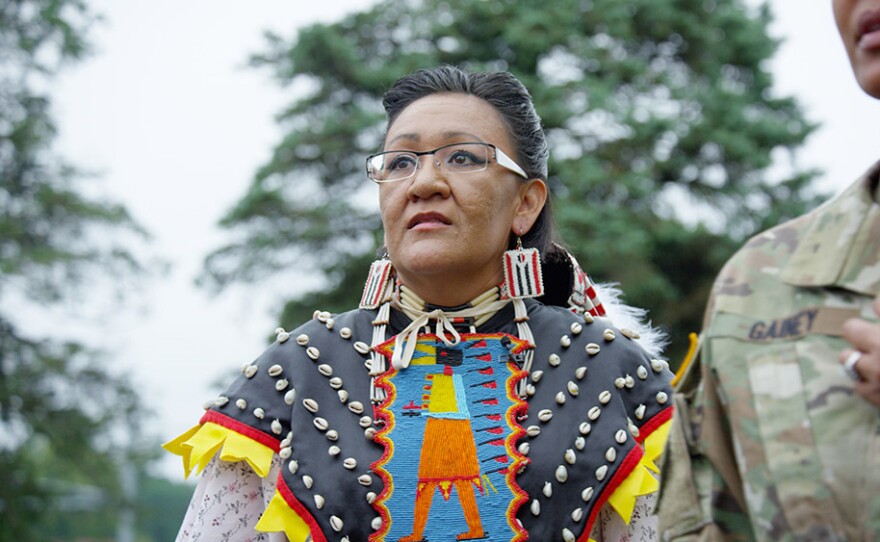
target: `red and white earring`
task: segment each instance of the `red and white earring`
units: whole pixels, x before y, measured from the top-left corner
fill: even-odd
[[[516,249],[504,251],[504,282],[509,298],[516,299],[538,297],[544,295],[544,288],[542,276],[541,257],[538,248],[523,248],[521,239],[518,235]]]

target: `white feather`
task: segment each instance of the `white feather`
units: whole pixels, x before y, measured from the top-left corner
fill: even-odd
[[[662,353],[669,342],[668,336],[661,330],[652,326],[651,321],[646,319],[648,310],[627,305],[621,301],[623,293],[616,283],[601,283],[594,286],[599,299],[606,311],[606,318],[610,320],[615,327],[628,329],[636,332],[640,337],[637,341],[652,357],[657,358],[662,357]]]

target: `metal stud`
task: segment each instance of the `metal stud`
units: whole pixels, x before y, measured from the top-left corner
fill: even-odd
[[[599,345],[595,343],[588,343],[585,348],[586,351],[588,355],[593,356],[597,355],[600,351],[600,349],[601,349]]]
[[[551,366],[555,367],[557,366],[561,363],[561,359],[560,356],[555,353],[553,353],[549,356],[548,361],[548,362]]]
[[[608,470],[608,466],[607,465],[603,465],[596,469],[596,470],[595,474],[598,481],[603,481],[607,474]]]
[[[283,370],[281,366],[282,365],[276,364],[269,367],[268,371],[267,371],[270,376],[275,377],[279,376],[283,371]]]

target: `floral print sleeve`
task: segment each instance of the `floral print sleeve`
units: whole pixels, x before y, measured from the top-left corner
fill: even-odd
[[[273,495],[281,462],[276,454],[267,478],[263,479],[256,475],[246,462],[226,462],[214,457],[204,471],[194,493],[175,542],[286,542],[287,538],[281,533],[257,533],[254,528]]]
[[[601,509],[591,534],[592,539],[599,542],[653,542],[658,540],[657,517],[653,512],[656,500],[656,492],[637,498],[630,523],[627,525],[616,511],[608,503]]]

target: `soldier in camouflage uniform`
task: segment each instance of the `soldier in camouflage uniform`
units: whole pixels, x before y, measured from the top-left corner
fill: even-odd
[[[854,384],[837,363],[851,352],[843,334],[844,321],[861,344],[880,344],[873,303],[880,290],[880,162],[843,193],[816,210],[754,237],[728,262],[717,279],[708,308],[699,352],[677,388],[674,425],[667,446],[658,512],[662,540],[861,541],[880,540],[880,409],[854,390]],[[880,99],[880,0],[833,0],[837,22],[859,83],[866,92]],[[863,379],[876,368],[877,354],[868,351],[856,367]]]

